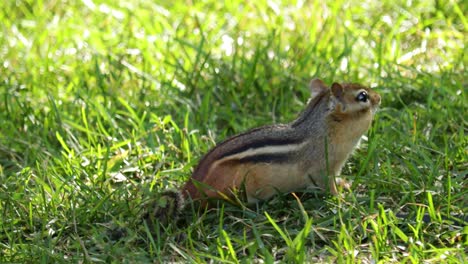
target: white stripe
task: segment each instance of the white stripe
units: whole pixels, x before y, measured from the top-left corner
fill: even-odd
[[[266,146],[260,147],[255,149],[251,148],[245,151],[228,156],[216,162],[216,163],[221,162],[223,162],[227,160],[236,159],[241,159],[247,157],[259,155],[270,154],[288,153],[299,149],[303,147],[307,144],[307,141],[305,141],[299,144],[294,144]]]

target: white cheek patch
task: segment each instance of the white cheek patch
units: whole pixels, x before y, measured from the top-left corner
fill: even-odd
[[[347,112],[355,112],[367,109],[371,106],[370,98],[367,99],[366,102],[361,102],[356,99],[358,95],[362,92],[364,92],[368,93],[366,90],[362,89],[360,90],[359,90],[354,93],[352,99],[351,97],[348,103],[347,102],[346,108]]]
[[[367,109],[370,107],[370,103],[369,99],[367,102],[361,102],[354,100],[353,98],[354,102],[346,104],[346,112],[356,112]]]

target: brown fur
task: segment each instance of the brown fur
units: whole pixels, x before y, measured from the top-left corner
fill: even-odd
[[[249,202],[267,199],[279,191],[288,192],[313,186],[336,193],[335,176],[339,175],[344,164],[362,136],[370,127],[376,107],[380,104],[380,97],[376,92],[357,84],[340,84],[334,83],[330,90],[321,80],[313,80],[311,84],[312,99],[303,113],[292,123],[285,125],[277,125],[261,127],[233,137],[225,141],[214,148],[203,157],[194,171],[191,178],[183,188],[183,195],[196,200],[210,198],[228,198],[238,191],[243,189]],[[356,97],[360,91],[366,91],[369,96],[368,103],[357,102]]]

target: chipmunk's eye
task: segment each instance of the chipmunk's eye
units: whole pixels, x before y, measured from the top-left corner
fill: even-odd
[[[365,102],[363,103],[367,102],[368,98],[368,96],[367,92],[363,91],[362,91],[357,95],[356,100],[360,102]]]

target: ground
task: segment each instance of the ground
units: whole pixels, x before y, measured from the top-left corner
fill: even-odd
[[[467,259],[468,230],[462,218],[467,212],[467,153],[466,120],[467,92],[466,56],[467,9],[465,1],[227,1],[109,1],[3,1],[0,5],[0,188],[0,262],[180,262],[213,262],[248,263],[253,261],[377,263],[401,262],[408,263],[460,263]],[[225,204],[207,212],[188,205],[177,220],[165,226],[144,219],[163,191],[180,187],[188,178],[197,162],[216,142],[255,126],[291,121],[304,108],[309,95],[307,83],[317,77],[330,84],[334,81],[358,82],[373,88],[382,95],[382,106],[371,129],[343,170],[344,177],[353,181],[352,189],[338,198],[321,193],[284,194],[252,207],[241,208]]]

